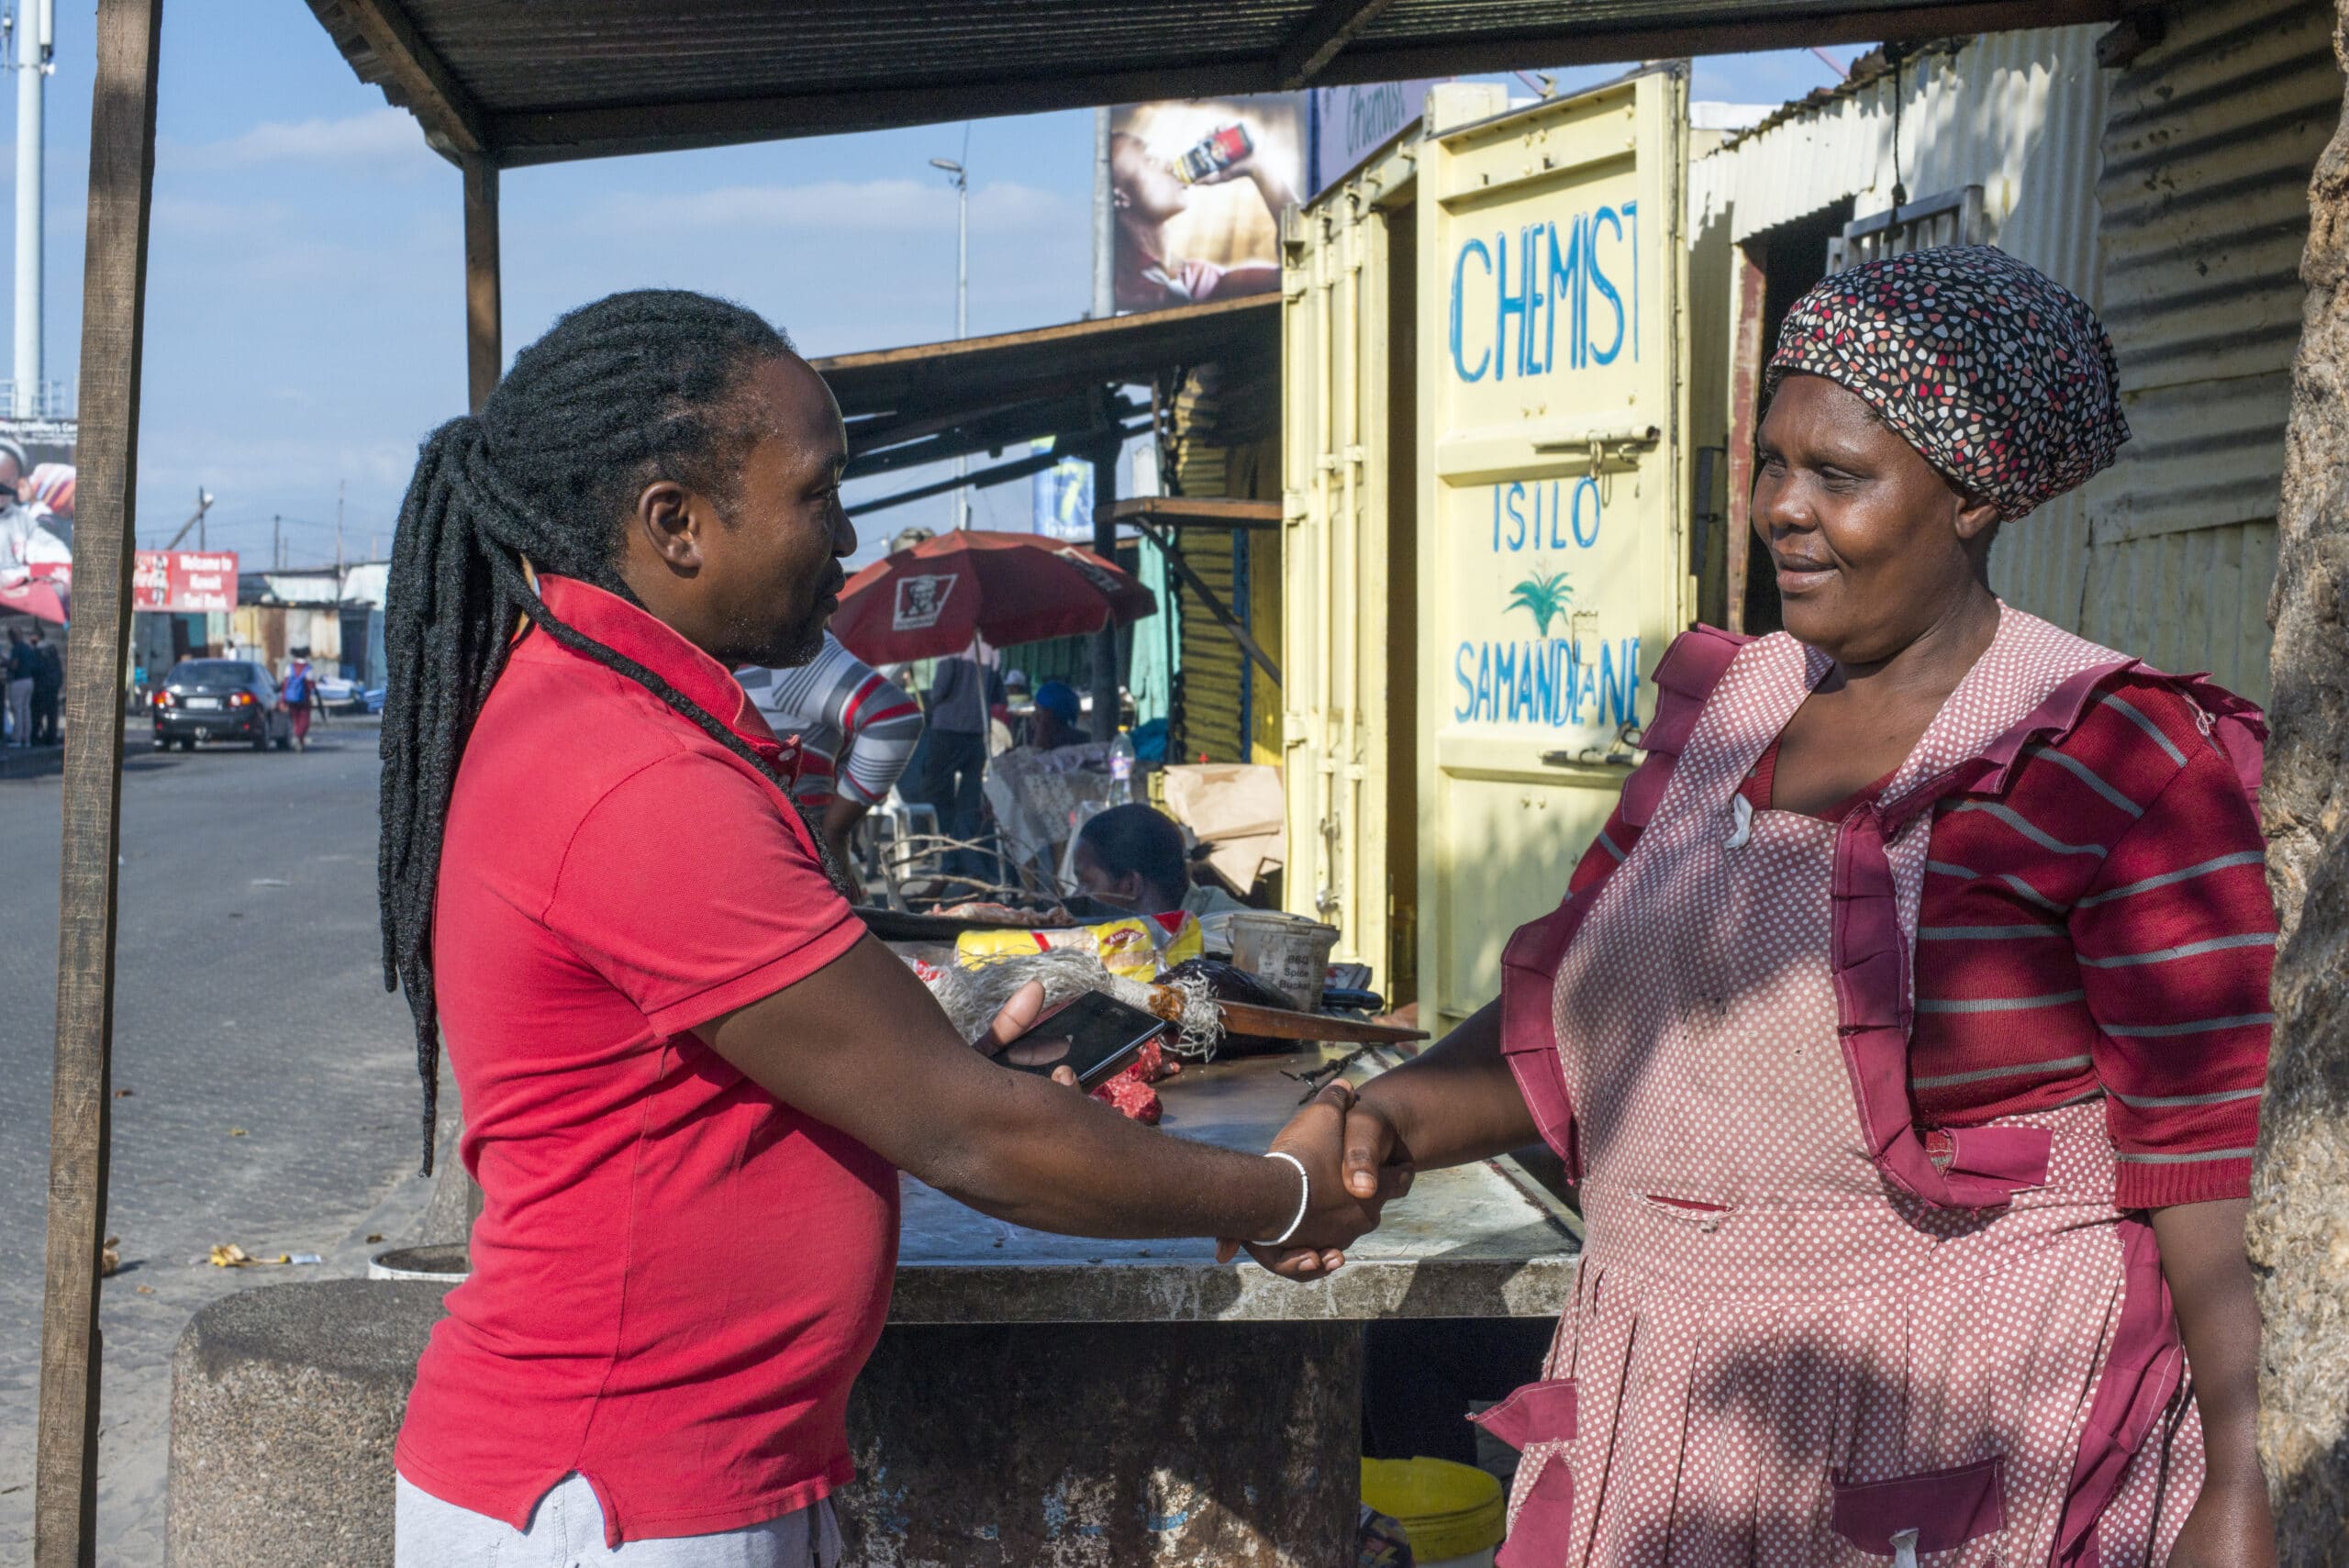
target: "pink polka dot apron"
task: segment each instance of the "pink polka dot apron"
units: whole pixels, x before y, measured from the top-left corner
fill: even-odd
[[[1910,1123],[1906,1073],[1909,966],[1934,801],[1998,778],[2031,736],[2063,727],[2121,659],[2009,608],[1998,636],[1877,800],[1837,823],[1742,806],[1737,786],[1828,667],[1783,634],[1738,647],[1722,638],[1668,658],[1646,792],[1641,838],[1604,883],[1511,941],[1505,1048],[1555,1050],[1566,1103],[1536,1117],[1579,1172],[1589,1245],[1544,1376],[1481,1419],[1521,1450],[1503,1568],[1596,1564],[2136,1564],[2160,1561],[2200,1485],[2199,1430],[2149,1228],[2113,1207],[2115,1165],[2100,1103],[2085,1103],[1951,1132]]]

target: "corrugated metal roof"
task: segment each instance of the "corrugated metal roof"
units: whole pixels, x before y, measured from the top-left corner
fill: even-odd
[[[1149,383],[1159,371],[1275,355],[1278,350],[1278,296],[1269,295],[1174,307],[1155,312],[914,346],[831,356],[811,361],[830,385],[845,414],[924,416],[1108,385]]]
[[[1239,376],[1269,374],[1278,354],[1278,296],[1264,295],[1118,317],[815,360],[849,421],[852,478],[985,451],[997,454],[1047,436],[1062,443],[1132,432],[1148,408],[1117,392],[1208,363],[1221,364]]]
[[[2124,0],[1227,0],[1212,8],[1132,0],[588,0],[523,6],[506,0],[309,0],[313,9],[361,77],[415,111],[443,147],[508,164],[1168,97],[1218,95],[1542,64],[1562,65],[2088,20],[2117,15]]]

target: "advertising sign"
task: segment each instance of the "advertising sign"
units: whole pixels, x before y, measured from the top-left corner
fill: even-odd
[[[186,613],[233,611],[237,606],[239,560],[234,551],[211,552],[142,550],[137,551],[133,587],[134,609]]]
[[[1280,285],[1279,224],[1281,211],[1297,202],[1305,179],[1305,95],[1283,95],[1233,99],[1207,99],[1129,106],[1113,110],[1110,153],[1116,307],[1122,313],[1277,291]]]
[[[1311,90],[1311,176],[1308,195],[1316,195],[1344,178],[1397,133],[1421,118],[1431,80],[1421,79],[1404,82],[1355,84]]]
[[[1654,662],[1689,617],[1686,496],[1682,200],[1686,78],[1685,67],[1655,69],[1603,88],[1431,135],[1419,152],[1419,384],[1421,558],[1421,983],[1447,1023],[1497,994],[1500,949],[1512,929],[1553,908],[1576,858],[1601,828],[1633,760],[1637,727],[1653,716]],[[1441,88],[1433,99],[1441,124],[1457,89]]]
[[[1032,476],[1032,531],[1041,535],[1087,544],[1094,538],[1093,504],[1093,464],[1089,459],[1065,455],[1060,462]],[[1054,444],[1049,437],[1033,443],[1037,452],[1050,451]]]

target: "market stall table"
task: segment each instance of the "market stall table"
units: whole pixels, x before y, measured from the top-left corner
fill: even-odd
[[[1425,1173],[1334,1278],[1298,1286],[1245,1262],[1218,1266],[1209,1241],[1106,1241],[1052,1236],[988,1218],[906,1177],[901,1257],[889,1327],[855,1389],[849,1417],[860,1480],[839,1496],[852,1562],[1037,1563],[1347,1564],[1356,1528],[1363,1322],[1381,1317],[1554,1317],[1570,1293],[1580,1235],[1578,1219],[1512,1160]],[[1325,1058],[1310,1051],[1188,1067],[1162,1087],[1167,1133],[1257,1152],[1297,1108],[1304,1086],[1290,1076]],[[1397,1060],[1380,1048],[1348,1072],[1356,1083]]]

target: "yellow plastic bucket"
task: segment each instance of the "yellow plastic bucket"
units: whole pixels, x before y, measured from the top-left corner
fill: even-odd
[[[1361,1498],[1370,1508],[1398,1521],[1409,1540],[1415,1558],[1424,1564],[1487,1552],[1502,1541],[1505,1529],[1505,1499],[1499,1481],[1483,1470],[1435,1458],[1361,1461]]]

